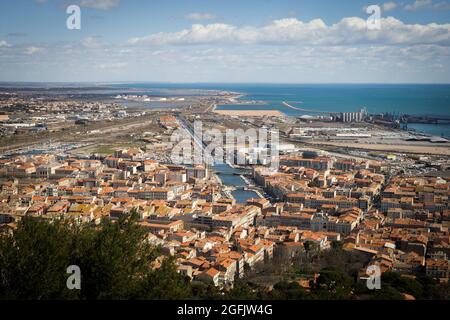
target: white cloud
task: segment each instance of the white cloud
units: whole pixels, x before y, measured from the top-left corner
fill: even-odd
[[[107,63],[98,65],[98,68],[104,70],[113,70],[122,69],[128,66],[128,63],[126,62],[115,62],[111,63]]]
[[[411,4],[405,5],[405,9],[409,11],[414,11],[422,9],[429,8],[432,4],[432,0],[416,0],[415,2]]]
[[[5,40],[1,40],[0,43],[0,48],[5,47],[9,47],[10,46]]]
[[[94,37],[88,37],[81,40],[81,42],[82,46],[86,48],[93,49],[101,48],[103,45],[103,44],[98,38]]]
[[[408,24],[391,17],[382,18],[380,31],[367,30],[365,18],[349,17],[328,25],[321,20],[303,21],[293,18],[276,20],[261,26],[246,26],[218,23],[196,23],[184,30],[180,29],[170,32],[153,33],[141,38],[134,38],[124,43],[114,43],[100,37],[90,36],[80,40],[44,43],[28,42],[3,49],[8,43],[0,39],[0,79],[40,80],[44,79],[64,81],[118,81],[128,79],[139,81],[210,82],[400,82],[450,82],[450,24]],[[398,0],[398,8],[405,8]]]
[[[433,0],[415,0],[412,4],[408,4],[404,6],[404,9],[408,11],[431,10],[450,10],[450,3],[447,1],[433,2]]]
[[[195,24],[189,29],[185,29],[177,32],[167,33],[163,32],[149,35],[144,37],[130,38],[128,44],[170,45],[227,44],[234,45],[251,44],[274,45],[292,45],[296,46],[315,45],[323,46],[338,45],[375,44],[398,45],[435,44],[450,46],[450,24],[439,24],[433,23],[424,25],[418,24],[406,24],[399,20],[392,17],[381,18],[381,30],[368,30],[366,20],[356,17],[347,17],[335,24],[327,26],[321,19],[315,19],[308,22],[304,22],[294,18],[288,18],[274,21],[263,27],[252,27],[248,26],[240,27],[227,24],[214,23],[205,25],[201,24]]]
[[[105,42],[101,50],[88,50],[79,42],[70,42],[63,46],[59,44],[37,45],[46,54],[38,54],[39,59],[30,59],[22,54],[24,46],[14,46],[9,50],[0,50],[0,79],[42,80],[43,79],[63,81],[124,81],[124,79],[138,81],[221,82],[352,82],[450,82],[450,46],[427,45],[393,46],[380,43],[360,45],[341,45],[317,46],[313,45],[291,46],[248,45],[244,46],[129,46]],[[29,73],[18,72],[22,70],[35,70]],[[30,78],[21,78],[25,74]]]
[[[435,3],[433,6],[434,9],[439,10],[450,10],[450,2],[446,1],[440,1],[442,2]]]
[[[80,4],[83,7],[91,8],[101,10],[109,10],[115,7],[119,4],[120,0],[82,0]]]
[[[37,47],[32,46],[30,47],[25,48],[25,54],[29,55],[33,55],[42,51],[44,49]]]
[[[389,2],[383,3],[381,7],[384,12],[387,12],[393,10],[397,8],[397,3],[390,1],[392,2]]]
[[[191,13],[187,15],[186,14],[186,19],[194,21],[207,20],[212,20],[217,18],[218,17],[214,14],[210,13]]]

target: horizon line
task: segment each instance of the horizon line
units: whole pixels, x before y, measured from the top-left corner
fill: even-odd
[[[92,81],[7,81],[1,80],[0,84],[98,84],[139,84],[184,84],[188,85],[197,84],[240,84],[273,85],[450,85],[450,82],[263,82],[259,81],[251,82],[221,82],[209,81],[187,82],[165,81],[152,81],[148,80],[142,81]]]

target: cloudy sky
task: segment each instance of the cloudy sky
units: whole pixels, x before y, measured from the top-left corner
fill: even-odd
[[[1,0],[0,5],[0,81],[95,81],[220,82],[316,83],[450,83],[450,0],[400,0],[381,2],[366,0],[103,0]],[[74,4],[81,8],[81,30],[70,30],[66,27],[67,7]],[[368,15],[365,10],[369,5],[378,5],[381,9],[380,31],[367,29]]]

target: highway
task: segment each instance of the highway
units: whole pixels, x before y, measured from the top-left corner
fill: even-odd
[[[192,138],[197,146],[200,147],[201,153],[201,160],[204,164],[205,162],[205,157],[209,157],[208,161],[206,161],[208,164],[213,165],[214,163],[214,159],[210,156],[205,154],[205,149],[207,146],[201,138],[196,135],[193,128],[192,127],[186,120],[183,116],[177,116],[177,120],[179,124]],[[194,147],[194,152],[196,152],[195,149]]]

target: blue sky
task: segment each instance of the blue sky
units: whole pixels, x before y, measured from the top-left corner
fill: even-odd
[[[408,82],[431,83],[450,83],[450,0],[411,0],[382,2],[359,0],[83,0],[1,0],[0,5],[0,81],[139,81],[194,82],[353,83],[404,83]],[[66,25],[66,9],[71,3],[81,6],[81,30],[67,30]],[[375,4],[381,7],[381,30],[367,30],[365,7]]]

